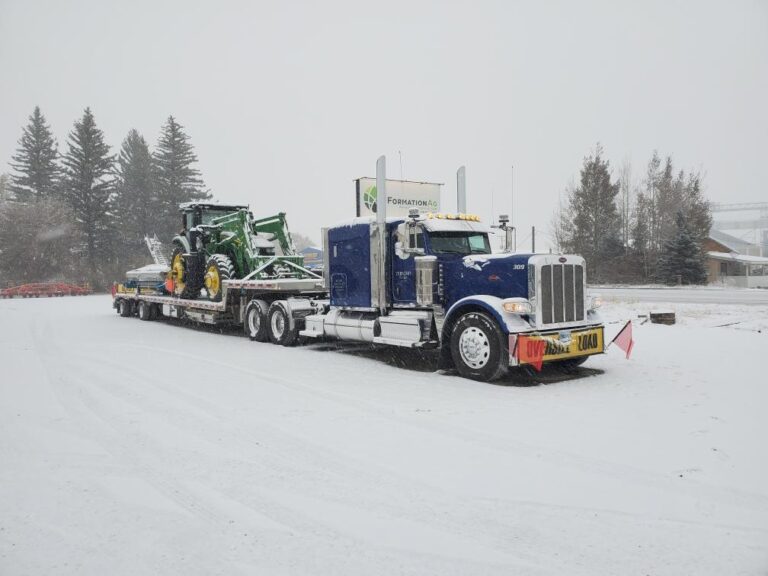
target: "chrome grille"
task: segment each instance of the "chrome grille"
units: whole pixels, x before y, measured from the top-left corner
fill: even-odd
[[[584,273],[583,266],[570,264],[549,264],[541,267],[540,282],[542,318],[542,324],[555,324],[567,322],[584,321]]]

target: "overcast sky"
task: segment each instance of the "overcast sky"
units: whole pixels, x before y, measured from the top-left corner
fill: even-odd
[[[559,194],[578,173],[583,157],[600,141],[617,174],[620,163],[629,158],[639,180],[652,150],[672,155],[677,167],[704,171],[706,194],[714,201],[768,201],[768,5],[767,1],[677,2],[414,2],[283,2],[97,1],[47,2],[0,0],[0,171],[5,171],[33,106],[39,105],[56,133],[62,150],[73,121],[89,105],[115,153],[130,127],[138,129],[153,145],[167,116],[172,113],[191,135],[206,184],[221,201],[250,203],[257,216],[286,210],[292,229],[319,240],[319,227],[352,216],[355,208],[353,178],[374,173],[377,155],[387,154],[390,178],[403,176],[407,179],[443,182],[443,208],[455,209],[455,171],[462,163],[467,166],[468,206],[486,218],[509,209],[514,167],[515,225],[526,229],[534,224],[546,233]]]

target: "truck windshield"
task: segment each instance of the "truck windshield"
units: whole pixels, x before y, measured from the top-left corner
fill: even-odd
[[[478,233],[455,231],[449,232],[433,232],[429,233],[431,250],[435,254],[491,254],[491,249],[487,234],[483,233]]]

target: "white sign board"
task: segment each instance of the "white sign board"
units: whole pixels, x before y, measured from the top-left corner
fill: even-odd
[[[408,216],[409,209],[416,208],[422,213],[440,212],[440,190],[441,184],[433,183],[404,181],[386,179],[387,203],[386,216]],[[375,178],[360,178],[356,180],[356,192],[357,216],[368,216],[377,214],[377,191]]]

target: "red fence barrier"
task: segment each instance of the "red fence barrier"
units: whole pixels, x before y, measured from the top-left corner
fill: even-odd
[[[5,298],[22,297],[24,298],[70,296],[92,294],[93,290],[87,285],[77,285],[60,282],[48,282],[44,283],[32,283],[4,289],[0,289],[0,298]]]

